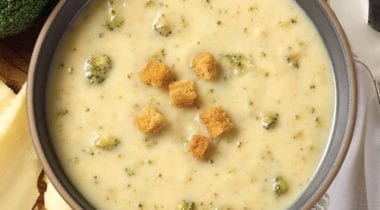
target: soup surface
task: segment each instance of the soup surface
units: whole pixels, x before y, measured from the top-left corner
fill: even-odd
[[[63,167],[74,184],[96,208],[103,209],[282,209],[292,204],[302,192],[313,174],[322,156],[329,136],[333,113],[334,95],[332,72],[329,59],[320,37],[310,20],[293,0],[127,0],[113,1],[95,0],[85,7],[68,29],[56,53],[52,64],[47,93],[47,106],[49,127],[52,140]],[[211,75],[204,77],[196,73],[197,56],[208,71]],[[192,88],[183,90],[178,86],[167,86],[172,80],[188,82]],[[155,75],[161,69],[169,70],[172,76],[157,81]],[[201,116],[212,108],[219,109],[216,118],[209,115],[210,123]],[[190,146],[194,135],[201,135],[204,144]],[[173,92],[176,87],[180,90],[177,95]],[[146,120],[148,128],[141,126]],[[220,127],[217,134],[212,131]]]

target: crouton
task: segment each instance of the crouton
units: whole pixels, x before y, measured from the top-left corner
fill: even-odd
[[[192,68],[199,79],[208,80],[210,80],[215,77],[217,73],[216,64],[214,57],[211,53],[205,52],[201,52],[203,53],[198,53],[193,59],[191,65]]]
[[[221,107],[211,107],[201,112],[200,117],[201,121],[205,124],[207,130],[211,137],[215,138],[219,136],[227,131],[233,127],[233,125],[229,118],[225,112]]]
[[[165,122],[165,120],[161,113],[158,112],[155,108],[150,106],[146,106],[142,111],[141,113],[137,115],[134,119],[134,122],[138,129],[142,132],[146,134],[155,134],[159,132],[163,126]]]
[[[206,151],[209,144],[209,139],[206,137],[202,135],[192,135],[191,139],[188,146],[188,151],[197,159],[202,159]]]
[[[192,81],[188,81],[184,80],[182,81],[178,81],[170,83],[169,86],[170,103],[174,106],[183,108],[186,107],[190,107],[194,106],[197,95],[196,90],[195,92],[194,82]]]
[[[173,80],[174,76],[170,68],[164,63],[157,60],[150,60],[139,74],[140,79],[147,84],[151,85],[154,87],[160,88],[167,87],[169,83]]]

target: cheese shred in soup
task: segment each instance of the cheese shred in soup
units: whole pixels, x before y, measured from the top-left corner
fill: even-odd
[[[61,163],[69,178],[78,189],[97,209],[283,209],[291,205],[303,191],[314,172],[323,154],[331,128],[334,103],[334,92],[332,70],[326,50],[318,33],[309,19],[293,0],[118,0],[111,1],[95,0],[87,5],[67,30],[54,57],[48,82],[47,105],[49,127],[51,138]]]

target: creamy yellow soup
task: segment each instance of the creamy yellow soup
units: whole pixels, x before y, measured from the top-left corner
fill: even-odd
[[[55,55],[48,84],[47,101],[48,120],[51,138],[62,165],[70,179],[78,189],[97,209],[282,209],[289,206],[298,198],[309,182],[324,152],[331,128],[334,102],[334,89],[330,61],[320,37],[310,20],[293,0],[117,0],[111,1],[95,0],[85,7],[68,29]],[[179,108],[170,103],[170,96],[167,88],[157,88],[143,82],[139,75],[148,61],[153,59],[158,60],[170,67],[177,81],[185,80],[193,81],[197,95],[194,107]],[[199,116],[201,112],[211,107],[222,107],[234,127],[212,139]],[[155,134],[146,134],[137,128],[135,118],[147,106],[154,107],[166,121]],[[215,57],[217,74],[212,80],[204,80],[197,77],[191,66],[192,59],[200,52],[209,52]],[[209,144],[203,158],[195,158],[189,150],[189,141],[195,133],[209,138]],[[92,58],[104,58],[106,65],[101,67],[101,76],[89,73]]]

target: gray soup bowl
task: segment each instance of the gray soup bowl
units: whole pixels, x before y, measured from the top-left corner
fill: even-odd
[[[333,123],[327,146],[318,166],[306,188],[295,202],[288,209],[309,209],[321,198],[335,177],[343,161],[351,141],[356,111],[356,82],[352,57],[347,40],[342,29],[327,2],[320,0],[296,0],[314,23],[321,36],[328,51],[333,67],[336,103],[335,101]],[[65,31],[79,12],[85,7],[89,0],[64,0],[59,2],[44,26],[38,39],[33,53],[28,76],[27,104],[30,129],[34,145],[47,175],[58,191],[72,208],[77,209],[95,209],[69,180],[61,166],[51,142],[46,118],[46,95],[47,83],[51,62],[57,47]]]

